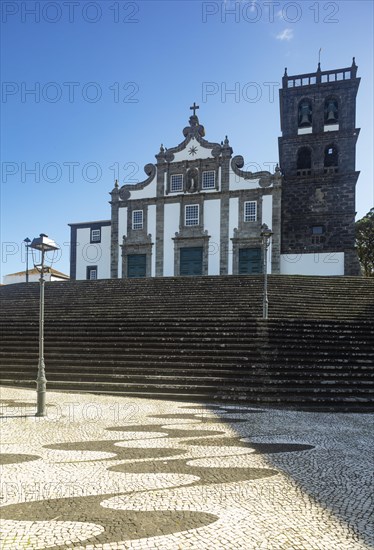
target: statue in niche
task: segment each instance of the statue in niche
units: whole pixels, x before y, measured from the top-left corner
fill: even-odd
[[[198,191],[198,173],[196,169],[190,169],[187,175],[187,190],[192,193]]]

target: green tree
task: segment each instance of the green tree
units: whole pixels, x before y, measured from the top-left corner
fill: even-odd
[[[361,219],[356,222],[356,243],[358,255],[363,271],[364,276],[370,277],[374,277],[374,208],[370,208],[372,209]]]

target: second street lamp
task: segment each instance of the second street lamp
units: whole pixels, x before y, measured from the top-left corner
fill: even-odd
[[[268,318],[268,300],[267,277],[267,259],[268,249],[270,244],[270,240],[273,234],[273,233],[265,223],[261,227],[261,234],[263,245],[263,268],[264,278],[263,301],[263,318],[266,319]]]
[[[26,259],[26,283],[30,282],[29,281],[29,276],[28,263],[29,251],[31,240],[27,237],[26,237],[23,242],[25,243]]]
[[[35,266],[40,273],[40,297],[39,320],[39,355],[37,379],[36,381],[37,387],[37,409],[36,416],[45,416],[46,409],[45,405],[46,399],[46,387],[47,381],[45,373],[44,350],[44,290],[45,280],[44,278],[45,268],[44,264],[45,260],[45,254],[50,251],[55,251],[59,249],[55,242],[46,235],[41,233],[38,238],[34,238],[30,246],[33,249],[40,251],[41,255],[41,263]]]

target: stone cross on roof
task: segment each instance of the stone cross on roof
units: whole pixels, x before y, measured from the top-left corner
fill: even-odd
[[[196,110],[199,109],[199,105],[198,107],[194,101],[193,107],[192,105],[190,108],[192,111],[193,109],[193,115],[196,116]]]

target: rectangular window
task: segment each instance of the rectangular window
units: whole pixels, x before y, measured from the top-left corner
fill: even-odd
[[[194,226],[199,225],[199,205],[195,204],[197,205],[186,205],[185,210],[185,225],[188,226]]]
[[[311,241],[313,245],[323,244],[325,241],[325,230],[323,226],[313,226],[312,229],[312,234]]]
[[[100,243],[101,241],[101,229],[91,229],[90,242],[91,243]]]
[[[257,201],[246,201],[244,204],[244,221],[247,222],[253,222],[257,221]]]
[[[181,174],[173,174],[175,175],[171,175],[170,186],[170,190],[171,192],[175,192],[182,191],[183,189],[183,175]]]
[[[215,188],[215,172],[213,171],[204,171],[202,174],[202,188],[205,189],[210,189]]]
[[[97,280],[97,266],[87,266],[86,279],[89,280]]]
[[[143,210],[134,210],[132,214],[132,229],[134,230],[138,230],[143,229]]]

